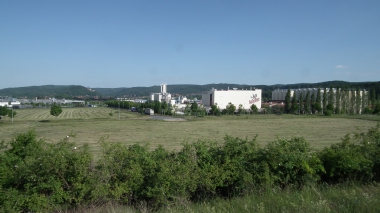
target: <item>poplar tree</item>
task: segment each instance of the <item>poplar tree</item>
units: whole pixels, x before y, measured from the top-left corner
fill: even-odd
[[[289,88],[288,91],[285,97],[285,113],[290,113],[291,107],[291,98],[290,100],[291,96],[291,91]]]
[[[360,88],[357,87],[356,90],[356,101],[355,99],[356,103],[356,114],[360,114],[361,112],[361,104],[362,100],[360,92]]]
[[[335,112],[336,114],[340,114],[341,112],[341,92],[339,87],[337,87],[336,92],[336,103]]]
[[[309,114],[310,110],[310,91],[307,91],[306,97],[305,98],[304,109],[306,114]]]
[[[364,111],[368,104],[367,105],[368,101],[368,95],[365,93],[368,93],[364,90],[363,89],[362,98],[362,108],[361,106],[362,113],[362,115]]]
[[[303,112],[303,94],[301,91],[299,101],[299,111],[301,115]]]
[[[332,87],[330,87],[329,92],[328,96],[329,95],[328,99],[327,110],[329,110],[333,112],[334,108],[334,92]]]
[[[348,94],[347,87],[345,87],[342,89],[341,96],[342,108],[342,112],[343,114],[347,114],[348,106]]]
[[[314,93],[314,91],[311,95],[311,106],[310,104],[311,108],[311,111],[313,115],[315,112],[315,100],[314,102],[315,98],[314,95],[315,97]]]
[[[323,102],[322,100],[323,104],[322,102],[323,108],[323,114],[327,109],[326,110],[327,104],[327,89],[325,86],[323,94]]]
[[[296,114],[298,110],[298,107],[296,94],[294,91],[293,96],[293,97],[291,101],[291,113]]]
[[[315,109],[319,112],[317,113],[321,113],[322,109],[321,104],[322,104],[321,91],[319,87],[318,89],[316,99],[315,105]]]

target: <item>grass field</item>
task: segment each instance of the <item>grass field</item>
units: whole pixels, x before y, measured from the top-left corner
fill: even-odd
[[[120,111],[120,121],[118,109],[100,108],[63,108],[63,113],[56,118],[50,115],[49,109],[19,109],[13,123],[10,118],[2,119],[0,123],[0,140],[8,141],[19,133],[24,132],[31,128],[36,130],[38,137],[43,138],[50,142],[56,142],[64,138],[72,132],[76,134],[75,138],[71,139],[79,144],[88,143],[95,154],[100,151],[99,140],[105,136],[107,142],[121,142],[125,144],[132,144],[137,143],[144,144],[149,143],[153,149],[161,143],[164,147],[174,150],[179,150],[184,142],[194,142],[198,140],[221,141],[225,135],[244,138],[252,138],[258,133],[258,143],[265,144],[278,138],[304,137],[313,147],[319,149],[339,141],[345,134],[375,126],[380,116],[357,116],[345,115],[328,117],[311,115],[307,116],[285,115],[258,115],[224,116],[217,117],[209,116],[199,118],[187,117],[185,122],[169,122],[150,119],[150,116],[143,116],[132,112]],[[112,117],[108,114],[112,112]]]

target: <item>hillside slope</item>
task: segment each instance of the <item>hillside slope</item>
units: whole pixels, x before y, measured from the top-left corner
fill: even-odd
[[[74,85],[64,86],[66,85],[46,85],[42,86],[32,86],[24,87],[10,88],[0,89],[0,96],[5,96],[17,98],[22,97],[32,98],[36,97],[43,98],[47,97],[64,98],[70,98],[78,96],[89,96],[91,97],[96,96],[100,96],[101,94],[95,91],[91,91],[84,86]]]

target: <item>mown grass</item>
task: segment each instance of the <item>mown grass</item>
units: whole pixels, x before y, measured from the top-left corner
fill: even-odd
[[[340,141],[345,134],[373,127],[379,121],[380,116],[364,115],[357,116],[347,115],[342,115],[329,117],[313,115],[306,116],[288,115],[257,115],[186,117],[186,122],[167,122],[159,120],[153,120],[148,116],[143,116],[139,114],[120,110],[120,121],[118,109],[100,108],[64,108],[63,113],[56,118],[50,115],[49,109],[27,109],[17,110],[17,115],[12,124],[9,118],[3,119],[0,123],[0,140],[8,141],[16,135],[26,131],[30,128],[34,128],[38,136],[50,142],[56,142],[64,138],[72,132],[76,134],[74,141],[80,144],[88,143],[95,154],[100,151],[99,140],[104,137],[107,142],[121,142],[128,145],[137,143],[142,144],[150,144],[152,149],[160,145],[173,150],[181,149],[183,143],[194,142],[198,140],[221,141],[227,135],[243,138],[253,138],[258,133],[258,142],[263,145],[278,138],[304,137],[314,148],[319,149]],[[112,112],[112,117],[108,114]]]

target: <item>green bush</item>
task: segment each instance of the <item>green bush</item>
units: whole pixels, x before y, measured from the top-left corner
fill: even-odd
[[[332,111],[330,110],[325,110],[324,113],[325,116],[331,116],[332,115]]]
[[[289,140],[285,139],[278,139],[275,141],[268,144],[265,148],[260,150],[258,160],[262,165],[266,165],[270,178],[268,184],[272,184],[283,187],[290,185],[302,186],[309,183],[314,183],[318,181],[320,173],[324,173],[324,169],[321,162],[315,154],[311,153],[310,144],[303,138],[294,138]]]
[[[357,144],[353,143],[350,135],[346,135],[343,139],[341,143],[335,144],[329,147],[324,149],[319,153],[319,157],[323,163],[326,173],[321,175],[324,182],[331,182],[335,183],[337,182],[362,180],[366,181],[370,180],[373,176],[372,170],[373,164],[371,160],[366,157],[362,151],[362,147]]]
[[[375,127],[368,129],[367,132],[355,133],[353,137],[353,140],[360,144],[360,152],[363,154],[365,158],[370,160],[373,164],[372,171],[373,180],[379,182],[380,182],[380,157],[379,159],[380,153],[380,123],[378,123]]]
[[[1,153],[1,189],[4,191],[5,197],[1,197],[0,203],[4,211],[9,210],[15,211],[26,210],[37,212],[48,210],[55,205],[69,205],[73,206],[86,201],[89,193],[94,185],[90,181],[91,156],[87,146],[78,147],[67,139],[61,141],[55,144],[36,139],[35,131],[31,130],[26,133],[20,134],[9,143],[10,148]],[[15,201],[12,206],[7,205],[12,198]]]

